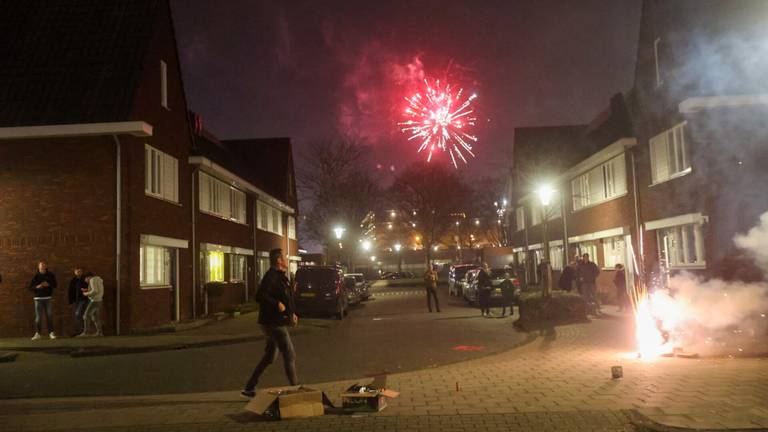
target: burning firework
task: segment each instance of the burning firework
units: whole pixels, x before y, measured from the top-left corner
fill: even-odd
[[[404,113],[406,120],[397,124],[402,127],[401,132],[411,134],[408,140],[420,140],[419,152],[428,151],[427,162],[431,161],[434,152],[438,150],[450,153],[452,164],[457,168],[457,157],[467,164],[465,153],[473,157],[472,144],[477,142],[477,137],[471,134],[469,130],[476,123],[476,118],[472,116],[473,111],[471,107],[472,102],[477,96],[473,94],[462,100],[463,89],[459,88],[455,93],[452,86],[446,83],[441,84],[440,79],[431,84],[426,78],[424,82],[426,89],[406,99],[408,106]]]

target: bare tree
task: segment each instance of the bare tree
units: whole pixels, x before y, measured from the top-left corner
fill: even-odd
[[[398,208],[402,214],[409,214],[416,225],[415,230],[421,234],[426,254],[427,262],[431,261],[432,246],[449,231],[455,218],[451,215],[462,211],[468,195],[468,189],[461,181],[455,172],[442,165],[422,162],[417,162],[407,167],[400,175],[396,177],[390,189],[390,196],[394,206]]]
[[[378,181],[371,175],[366,158],[368,151],[364,142],[350,137],[338,136],[313,142],[303,156],[303,162],[298,172],[298,181],[304,216],[302,220],[302,231],[308,239],[327,246],[335,241],[332,236],[332,227],[339,225],[345,228],[345,239],[358,239],[360,230],[360,223],[369,211],[376,209],[381,197],[381,188]]]

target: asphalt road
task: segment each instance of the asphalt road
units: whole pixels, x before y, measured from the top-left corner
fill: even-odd
[[[461,300],[448,297],[445,287],[440,289],[442,313],[427,313],[423,288],[416,286],[389,288],[374,291],[374,298],[351,310],[344,321],[316,318],[302,320],[303,331],[294,337],[300,382],[308,383],[360,378],[381,373],[394,373],[431,367],[470,359],[513,348],[526,340],[527,335],[514,330],[511,318],[482,318],[478,309],[469,307]],[[57,354],[22,353],[16,362],[0,364],[0,398],[99,395],[158,394],[216,391],[240,389],[263,352],[263,341],[174,351],[93,357],[73,358]],[[259,386],[274,386],[287,384],[279,358],[263,376]]]

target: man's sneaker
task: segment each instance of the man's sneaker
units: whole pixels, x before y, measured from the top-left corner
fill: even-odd
[[[244,390],[240,392],[241,397],[248,399],[252,399],[255,395],[255,392],[252,390]]]
[[[56,339],[57,337],[54,332],[50,332],[49,334],[49,338],[52,340]]]
[[[35,333],[33,337],[31,339],[32,341],[41,339],[41,337],[39,333]]]
[[[75,336],[75,337],[80,338],[88,337],[88,334],[84,332],[82,333],[81,333]]]

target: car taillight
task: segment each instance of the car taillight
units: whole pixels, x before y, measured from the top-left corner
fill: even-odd
[[[512,283],[514,286],[518,286],[520,285],[520,281],[518,279],[514,279],[513,278]]]

